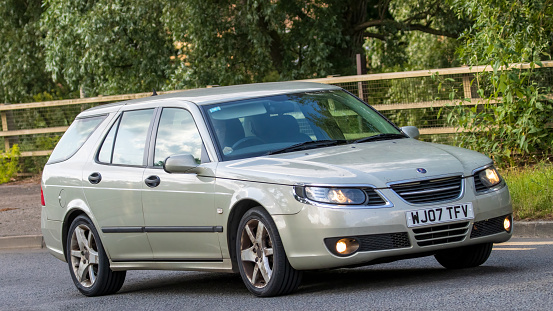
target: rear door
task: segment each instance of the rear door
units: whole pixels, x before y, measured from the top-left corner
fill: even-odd
[[[83,170],[83,187],[88,204],[100,227],[98,230],[105,248],[113,261],[151,260],[153,256],[147,237],[144,231],[144,221],[141,196],[144,172],[147,158],[147,146],[156,109],[133,105],[131,110],[127,107],[118,117],[105,136],[96,155],[85,166]]]

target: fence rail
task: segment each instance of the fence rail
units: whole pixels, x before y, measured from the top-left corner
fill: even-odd
[[[402,72],[310,79],[304,81],[338,85],[357,95],[388,117],[400,125],[415,125],[419,128],[421,135],[449,135],[457,133],[457,128],[448,126],[444,120],[437,120],[433,109],[452,106],[451,91],[456,94],[454,100],[455,104],[472,105],[482,104],[484,100],[476,96],[476,88],[472,85],[475,74],[494,70],[488,66],[475,66],[473,67],[463,67]],[[142,98],[152,95],[148,93],[142,93],[39,102],[11,104],[0,104],[0,113],[2,128],[0,139],[4,139],[4,149],[6,153],[14,143],[20,143],[22,157],[47,156],[63,132],[65,132],[75,116],[81,111],[94,106],[107,103]],[[553,61],[545,61],[537,70],[547,70],[546,84],[551,85],[553,74]],[[509,69],[527,70],[531,68],[529,63],[512,64]],[[437,83],[436,77],[449,78]],[[179,91],[159,92],[159,94],[175,93]],[[37,125],[28,129],[29,124]],[[443,84],[442,90],[437,88]],[[553,99],[551,94],[548,99]]]

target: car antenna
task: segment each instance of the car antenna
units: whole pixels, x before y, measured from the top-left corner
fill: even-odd
[[[152,96],[157,96],[158,95],[155,89],[153,89],[153,93]]]

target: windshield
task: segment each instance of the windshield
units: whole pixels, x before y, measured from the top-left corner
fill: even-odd
[[[316,143],[323,141],[337,144],[341,143],[364,142],[363,138],[384,134],[393,134],[379,136],[388,139],[395,139],[405,137],[398,129],[374,110],[353,96],[342,90],[314,92],[266,97],[211,105],[203,107],[214,131],[216,144],[223,156],[223,160],[231,160],[282,152],[302,150],[298,146],[305,149],[319,148],[330,145],[325,143]]]

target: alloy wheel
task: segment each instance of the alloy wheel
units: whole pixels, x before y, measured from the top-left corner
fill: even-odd
[[[247,277],[251,284],[257,288],[264,288],[269,282],[272,276],[273,270],[273,245],[268,231],[263,222],[257,219],[251,219],[246,224],[242,230],[240,246],[241,250],[241,263]]]
[[[82,286],[87,287],[93,286],[96,281],[98,274],[98,261],[99,263],[98,248],[93,233],[89,227],[84,224],[79,224],[74,230],[71,237],[70,251],[71,263],[73,270],[75,276]]]

